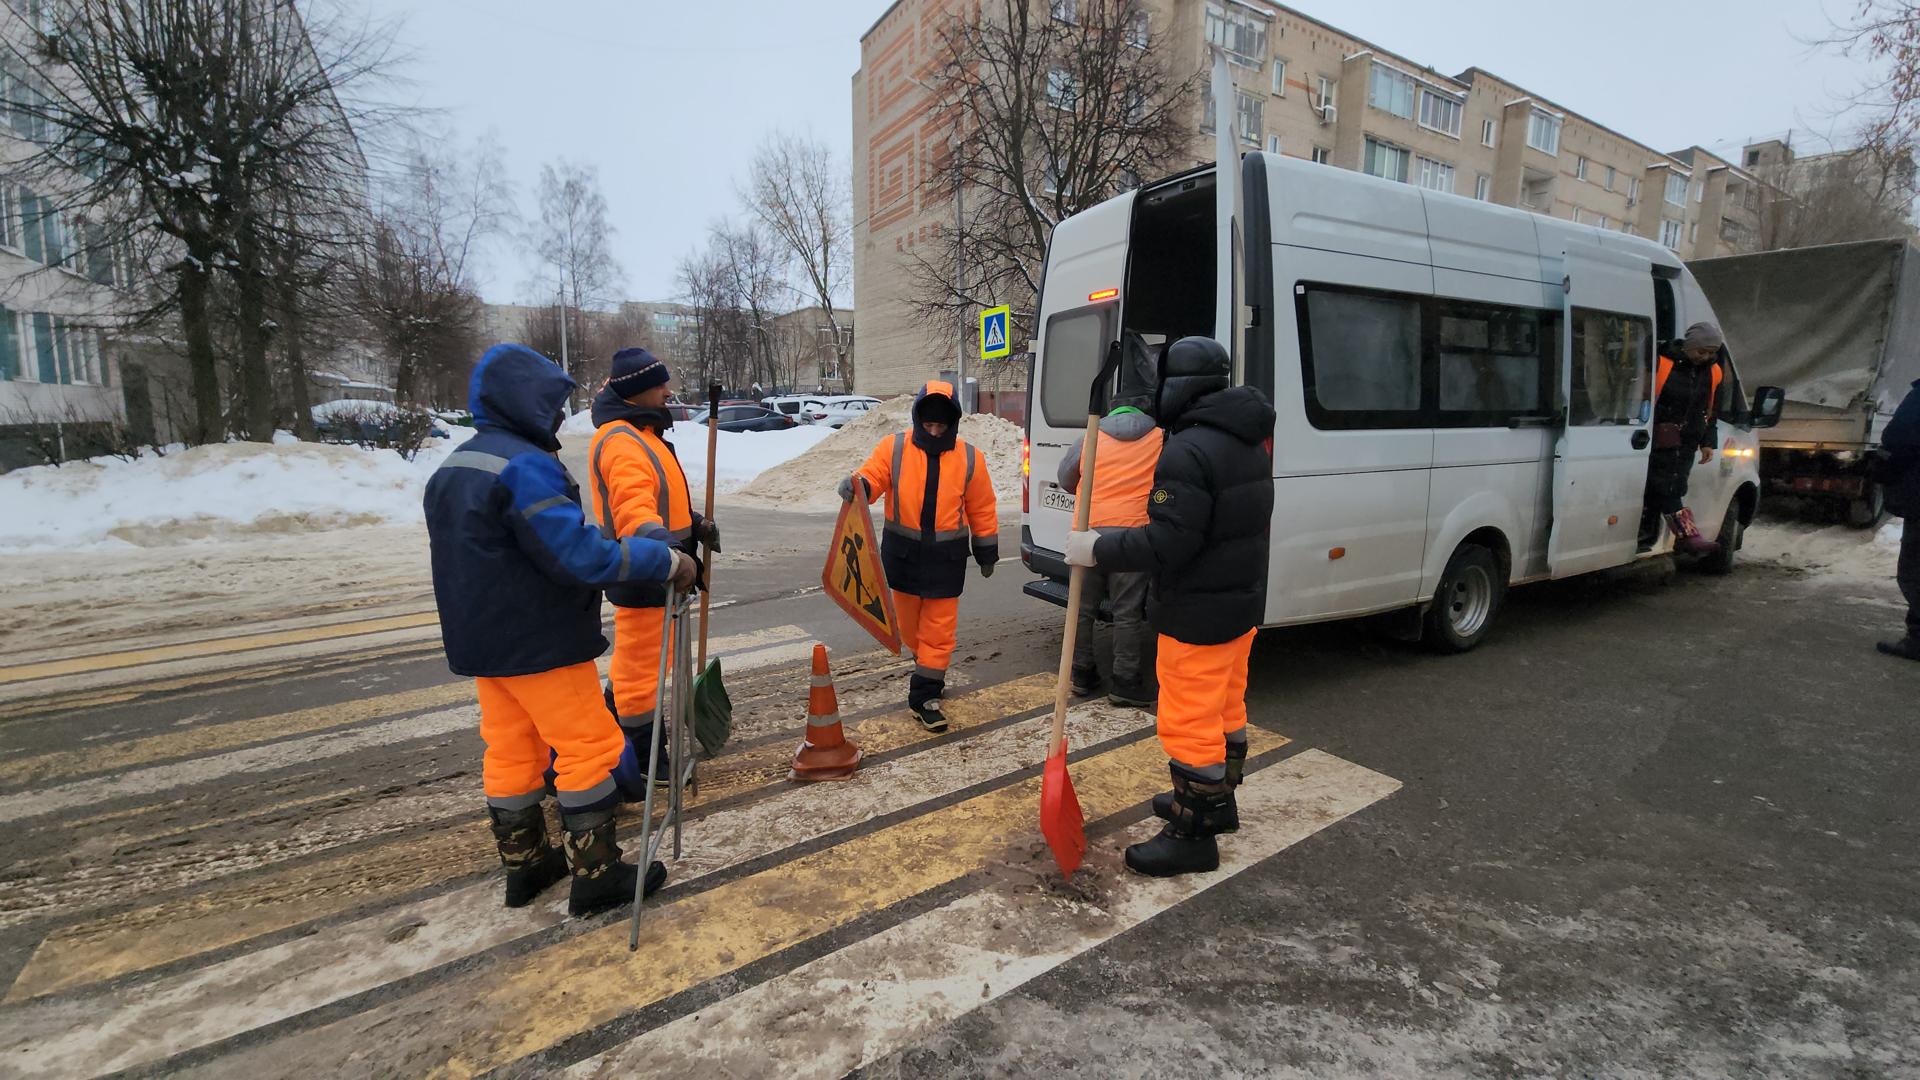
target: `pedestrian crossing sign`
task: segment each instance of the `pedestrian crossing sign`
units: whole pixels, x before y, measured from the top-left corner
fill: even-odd
[[[1011,354],[1009,325],[1010,307],[1005,305],[983,310],[980,315],[980,357],[984,360],[1004,358]]]
[[[844,503],[834,529],[821,582],[825,593],[884,647],[895,654],[899,653],[901,642],[895,610],[881,564],[868,503],[864,498],[857,497]],[[855,479],[856,488],[864,487],[862,481]]]

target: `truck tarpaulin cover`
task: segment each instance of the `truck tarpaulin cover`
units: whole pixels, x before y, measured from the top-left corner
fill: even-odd
[[[1745,386],[1782,385],[1790,401],[1844,410],[1857,409],[1871,392],[1876,412],[1890,413],[1920,371],[1920,252],[1904,240],[1883,240],[1786,250],[1692,262],[1688,265],[1714,307]]]

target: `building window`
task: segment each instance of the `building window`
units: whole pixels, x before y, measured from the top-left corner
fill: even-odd
[[[1583,155],[1576,158],[1576,177],[1578,180],[1585,181],[1589,178],[1589,161]]]
[[[1606,230],[1611,227],[1608,215],[1599,215],[1596,224],[1599,229]]]
[[[1287,64],[1283,59],[1275,58],[1273,62],[1271,80],[1271,93],[1276,96],[1285,96],[1285,83]]]
[[[1142,10],[1136,10],[1130,15],[1126,32],[1127,45],[1143,50],[1148,46],[1150,38],[1150,23],[1149,14]]]
[[[1282,153],[1281,146],[1281,137],[1276,134],[1267,136],[1267,151],[1272,154],[1278,155]]]
[[[1260,143],[1263,124],[1263,99],[1255,95],[1236,90],[1236,123],[1241,140],[1257,147]]]
[[[1688,239],[1689,243],[1697,243],[1698,237],[1698,222],[1696,221],[1689,225],[1689,232]]]
[[[1051,0],[1051,14],[1053,19],[1071,24],[1077,22],[1077,0]]]
[[[1417,181],[1420,187],[1451,194],[1454,190],[1455,168],[1450,164],[1426,158],[1421,156],[1418,160]]]
[[[1420,92],[1419,123],[1423,126],[1454,138],[1459,138],[1462,124],[1463,107],[1460,101],[1423,88]]]
[[[1756,149],[1747,150],[1746,161],[1747,167],[1753,167],[1759,164],[1761,156],[1761,152]]]
[[[1696,203],[1704,202],[1706,182],[1703,178],[1694,183],[1694,198]]]
[[[1638,203],[1640,195],[1640,179],[1637,177],[1629,178],[1628,205],[1630,208]]]
[[[20,242],[18,190],[10,183],[0,182],[0,245],[18,250]]]
[[[1524,181],[1522,193],[1523,204],[1532,211],[1543,214],[1551,213],[1553,204],[1552,183],[1551,177],[1533,177]]]
[[[1329,78],[1325,76],[1319,76],[1317,81],[1319,105],[1323,107],[1333,106],[1336,102],[1336,84]]]
[[[1669,171],[1666,182],[1664,199],[1667,203],[1678,206],[1685,204],[1689,182],[1688,177]]]
[[[1496,122],[1490,118],[1482,120],[1481,137],[1482,144],[1487,147],[1495,147],[1496,139]]]
[[[1205,19],[1205,35],[1208,42],[1223,48],[1234,62],[1257,69],[1263,64],[1266,56],[1266,21],[1249,11],[1217,2],[1207,4]]]
[[[1311,160],[1317,164],[1330,164],[1330,149],[1322,146],[1314,146],[1312,150]]]
[[[1403,118],[1413,118],[1415,105],[1414,82],[1410,77],[1376,62],[1372,65],[1369,95],[1369,105]]]
[[[1409,155],[1406,150],[1368,137],[1365,141],[1363,171],[1372,175],[1405,183],[1408,178]]]
[[[1557,155],[1561,123],[1560,119],[1544,112],[1536,110],[1531,114],[1528,131],[1528,146],[1549,155]]]
[[[1664,218],[1661,223],[1660,241],[1664,246],[1677,251],[1682,241],[1682,222]]]
[[[1479,174],[1476,179],[1475,198],[1481,201],[1490,201],[1490,177],[1485,174]]]
[[[1612,166],[1607,166],[1605,172],[1604,188],[1609,192],[1614,191],[1616,180],[1616,169]]]
[[[18,316],[4,305],[0,305],[0,381],[9,381],[21,378],[24,374],[18,336],[19,323]]]
[[[1075,107],[1076,89],[1074,75],[1068,68],[1056,66],[1049,70],[1047,84],[1047,92],[1049,103],[1056,108],[1070,111]]]

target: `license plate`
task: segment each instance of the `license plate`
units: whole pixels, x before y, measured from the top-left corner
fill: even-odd
[[[1076,499],[1075,493],[1055,488],[1043,491],[1041,503],[1044,508],[1066,511],[1070,513],[1074,511]]]

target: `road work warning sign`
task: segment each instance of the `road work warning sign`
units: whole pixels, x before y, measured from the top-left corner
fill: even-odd
[[[821,580],[825,593],[884,647],[897,655],[901,644],[897,620],[890,593],[886,585],[868,503],[863,496],[844,503],[836,523]],[[863,482],[855,479],[856,488],[864,488]]]

